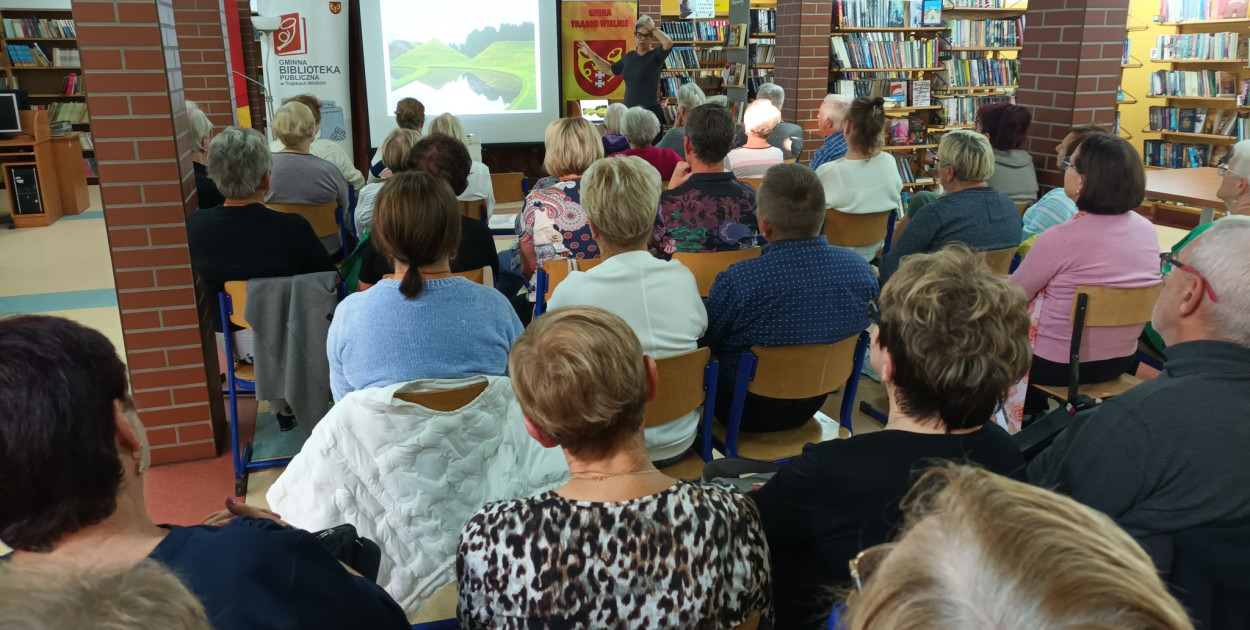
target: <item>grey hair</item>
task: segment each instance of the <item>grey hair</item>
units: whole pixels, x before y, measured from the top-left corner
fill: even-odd
[[[1250,179],[1250,140],[1243,140],[1238,142],[1233,146],[1228,165],[1231,172],[1245,179]]]
[[[186,101],[186,110],[188,118],[188,124],[192,149],[197,152],[202,151],[203,140],[211,134],[212,126],[207,117],[195,101]]]
[[[827,94],[819,107],[819,111],[823,118],[831,122],[835,130],[840,130],[846,113],[850,107],[853,99],[841,94]]]
[[[649,110],[639,107],[632,107],[626,112],[621,121],[621,133],[627,140],[631,146],[638,147],[650,146],[660,131],[660,124],[656,115]]]
[[[1210,305],[1211,324],[1219,338],[1250,348],[1250,284],[1246,284],[1246,278],[1250,278],[1250,216],[1233,215],[1220,219],[1185,248],[1190,251],[1187,264],[1203,274],[1219,301]]]
[[[703,89],[693,82],[682,84],[677,91],[676,98],[678,106],[688,112],[698,106],[703,104],[708,100]]]
[[[628,109],[623,103],[611,103],[608,107],[604,117],[603,125],[606,131],[611,134],[621,134],[621,124],[622,118]]]
[[[207,166],[209,176],[226,199],[249,199],[261,190],[262,180],[272,167],[273,159],[265,138],[259,131],[250,128],[228,127],[216,136],[211,143]]]
[[[785,92],[782,87],[773,83],[765,83],[760,85],[757,91],[757,99],[767,99],[780,111],[785,101]]]
[[[715,95],[707,98],[707,102],[723,107],[728,108],[728,97],[725,95]]]

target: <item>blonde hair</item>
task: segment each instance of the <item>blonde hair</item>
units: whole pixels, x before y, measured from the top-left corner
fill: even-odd
[[[1193,630],[1188,615],[1163,585],[1150,558],[1134,540],[1106,516],[1067,497],[976,468],[949,464],[927,471],[903,500],[908,522],[905,532],[868,578],[863,590],[850,605],[843,627],[853,630],[1005,629],[1058,630],[1081,628],[1151,630]]]
[[[409,156],[413,147],[423,138],[419,132],[405,128],[397,128],[388,134],[381,149],[381,160],[384,166],[394,174],[411,169],[409,162]]]
[[[995,168],[993,151],[988,139],[984,135],[968,129],[959,129],[945,133],[939,143],[938,158],[943,166],[952,166],[956,179],[968,182],[985,182],[993,175]]]
[[[623,319],[601,308],[585,306],[571,306],[558,309],[535,319],[515,343],[509,355],[509,369],[515,394],[523,412],[533,425],[571,454],[590,459],[603,457],[627,444],[630,439],[640,439],[648,388],[643,351],[637,336]]]
[[[186,101],[186,110],[188,118],[188,125],[192,147],[192,151],[201,152],[206,151],[203,142],[211,133],[212,126],[206,115],[194,101]]]
[[[620,135],[622,120],[628,109],[623,103],[613,103],[608,106],[604,116],[603,127],[609,133],[615,135]]]
[[[599,231],[599,240],[623,248],[632,248],[645,244],[651,234],[661,193],[661,177],[653,166],[635,155],[600,159],[592,164],[583,175],[581,186],[581,200],[582,206]]]
[[[748,134],[763,138],[768,136],[781,123],[781,112],[772,102],[765,98],[754,100],[747,108],[743,120],[745,129]]]
[[[311,94],[306,93],[290,97],[284,102],[299,102],[304,104],[308,107],[313,116],[315,123],[319,125],[321,121],[321,113],[322,103],[317,97]]]
[[[544,169],[552,176],[580,175],[596,160],[604,157],[604,150],[601,138],[592,123],[580,117],[558,119],[547,126],[544,137],[545,150]]]
[[[316,131],[316,122],[310,109],[305,104],[293,100],[282,105],[275,114],[272,123],[272,129],[279,140],[288,148],[305,148],[310,145],[314,138]]]
[[[446,135],[459,141],[467,146],[468,144],[468,136],[462,124],[458,118],[452,114],[448,113],[444,113],[429,121],[426,125],[426,135],[441,134]]]

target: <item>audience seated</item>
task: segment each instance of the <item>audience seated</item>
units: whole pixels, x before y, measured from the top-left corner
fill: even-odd
[[[532,304],[536,300],[535,272],[551,260],[597,258],[600,254],[580,202],[580,182],[583,172],[595,161],[603,157],[603,146],[591,123],[582,118],[562,118],[548,125],[545,134],[544,170],[558,179],[549,185],[531,189],[516,223],[518,238],[514,244],[511,260],[512,270],[522,275],[529,284],[528,301]]]
[[[201,601],[214,628],[224,630],[266,628],[408,628],[402,609],[378,586],[347,571],[311,533],[289,527],[270,513],[232,502],[228,513],[209,516],[213,526],[156,526],[149,517],[144,502],[144,483],[151,459],[145,432],[128,391],[127,370],[105,335],[67,320],[48,316],[19,316],[0,320],[0,505],[0,541],[15,550],[10,561],[12,568],[61,561],[84,571],[129,568],[149,558],[171,569]],[[268,153],[260,134],[257,147]]]
[[[677,107],[672,128],[668,131],[656,146],[660,148],[670,149],[677,153],[682,161],[686,160],[684,144],[685,133],[684,126],[691,110],[706,102],[706,95],[703,89],[693,82],[681,84],[676,95]],[[666,175],[671,176],[671,172]]]
[[[769,167],[784,162],[785,157],[782,150],[770,144],[768,138],[781,121],[781,111],[766,99],[760,98],[748,105],[743,119],[746,136],[745,144],[731,150],[726,157],[725,166],[737,177],[762,177]]]
[[[409,170],[408,158],[412,148],[422,139],[421,133],[408,129],[397,128],[386,137],[380,150],[381,162],[387,169],[383,172],[384,177],[378,181],[370,182],[359,193],[353,219],[355,232],[358,238],[364,239],[372,224],[376,198],[388,176]]]
[[[882,150],[883,134],[886,121],[883,98],[856,98],[844,119],[844,131],[847,150],[844,157],[827,162],[816,170],[816,174],[823,184],[827,208],[850,214],[869,214],[900,211],[902,182],[898,170],[898,164],[893,155]],[[872,245],[850,248],[867,261],[873,261],[885,240]]]
[[[767,136],[768,144],[781,150],[785,159],[797,158],[802,151],[803,145],[803,130],[799,125],[782,121]],[[782,87],[774,83],[764,83],[759,86],[756,99],[767,99],[780,113],[785,100],[785,92]],[[745,129],[738,129],[735,138],[735,147],[742,147],[748,140]]]
[[[843,132],[845,114],[850,108],[852,101],[849,97],[839,94],[827,94],[818,110],[817,117],[818,130],[824,138],[822,145],[815,150],[809,166],[814,170],[826,163],[841,158],[846,154],[848,147]]]
[[[505,374],[508,351],[523,329],[507,300],[496,290],[451,274],[450,260],[459,247],[462,217],[451,186],[435,173],[406,172],[391,176],[379,195],[370,240],[381,254],[389,258],[399,279],[381,279],[372,289],[350,295],[339,305],[331,325],[327,345],[333,396],[336,402],[352,391],[421,379],[448,378]],[[421,142],[444,138],[464,151],[463,145],[445,136],[433,136]]]
[[[484,200],[486,205],[486,218],[492,217],[495,203],[493,185],[489,168],[483,163],[473,160],[471,164],[467,188],[456,198],[460,201],[473,201]],[[443,113],[430,121],[426,129],[427,135],[441,134],[461,142],[467,149],[469,144],[469,137],[459,119],[450,113]]]
[[[994,151],[995,168],[987,183],[994,189],[1008,196],[1016,203],[1031,204],[1037,201],[1038,184],[1032,155],[1021,149],[1025,142],[1032,117],[1026,108],[1010,103],[996,103],[981,107],[976,114],[976,129],[987,136]]]
[[[1064,187],[1060,186],[1049,191],[1025,211],[1022,217],[1023,226],[1022,241],[1026,241],[1050,228],[1063,223],[1077,214],[1078,210],[1073,200],[1067,196]],[[1063,163],[1085,139],[1092,135],[1107,132],[1100,127],[1095,125],[1082,124],[1071,127],[1065,137],[1056,147],[1057,163]]]
[[[727,96],[722,94],[717,94],[719,95],[714,95],[707,98],[706,102],[723,108],[727,108],[728,104],[728,100]]]
[[[674,151],[651,146],[652,140],[658,136],[660,129],[660,122],[654,113],[641,107],[633,107],[628,110],[622,119],[621,130],[629,142],[629,149],[612,154],[613,157],[632,156],[641,158],[655,169],[664,181],[670,180],[678,163],[682,161],[681,157]]]
[[[574,271],[556,287],[548,303],[549,310],[576,305],[596,306],[621,316],[638,337],[646,354],[658,359],[695,350],[707,327],[707,316],[694,276],[680,262],[657,259],[647,249],[661,188],[659,176],[639,158],[625,158],[596,161],[583,175],[582,199],[592,232],[605,260],[587,272]],[[700,414],[696,411],[683,418],[660,426],[646,429],[646,446],[651,459],[660,468],[680,460],[694,440]]]
[[[209,145],[212,138],[212,127],[207,117],[194,101],[186,101],[188,124],[192,147],[191,156],[196,183],[198,208],[203,209],[217,207],[223,203],[224,199],[207,172],[207,165]]]
[[[901,521],[897,502],[911,485],[914,470],[936,460],[970,461],[1000,474],[1024,477],[1024,461],[1008,434],[993,422],[993,413],[1028,367],[1028,318],[1024,299],[1017,289],[993,273],[963,245],[952,245],[936,253],[917,255],[905,262],[871,307],[877,325],[872,334],[871,361],[886,388],[890,408],[885,430],[810,445],[752,496],[760,509],[773,560],[777,628],[823,628],[832,601],[823,594],[848,582],[847,563],[861,549],[885,542]]]
[[[780,165],[769,170],[760,187],[758,217],[765,244],[759,257],[735,263],[717,277],[706,300],[709,326],[701,344],[710,347],[720,362],[716,416],[727,421],[742,353],[754,345],[779,346],[833,343],[860,333],[868,327],[867,303],[878,295],[878,284],[869,264],[848,249],[830,246],[820,231],[824,219],[825,201],[820,181],[810,169],[797,165]],[[784,430],[804,424],[823,405],[826,396],[793,400],[770,399],[748,393],[740,429],[757,432]]]
[[[264,202],[276,204],[298,204],[319,205],[335,201],[345,214],[349,206],[349,196],[346,182],[335,165],[310,153],[309,149],[316,132],[316,125],[310,109],[300,101],[290,101],[277,110],[272,123],[274,133],[285,147],[274,154],[272,159],[270,187]],[[343,246],[341,234],[337,232],[321,238],[322,244],[331,255],[340,254]]]
[[[425,123],[425,109],[423,104],[416,98],[407,97],[402,99],[397,103],[394,114],[398,129],[406,129],[422,133]],[[384,146],[378,148],[371,159],[371,164],[368,179],[373,182],[383,178],[387,167],[381,162]]]
[[[623,103],[612,103],[607,108],[602,125],[603,134],[601,140],[606,157],[629,148],[629,143],[622,131],[622,121],[628,109]]]
[[[962,242],[978,252],[1018,247],[1020,241],[1021,225],[1020,213],[1011,199],[986,184],[995,169],[993,154],[990,144],[984,136],[971,130],[953,130],[943,135],[939,145],[937,160],[938,180],[945,190],[943,196],[920,209],[898,228],[895,242],[880,264],[880,278],[884,284],[897,269],[903,257],[911,254],[937,251],[950,242]]]
[[[289,98],[284,102],[299,102],[305,104],[313,115],[315,125],[314,138],[309,147],[309,152],[313,155],[328,161],[336,167],[348,185],[359,191],[366,183],[365,178],[355,166],[345,150],[338,143],[320,136],[321,111],[322,103],[317,97],[311,94],[301,94]],[[270,143],[270,149],[274,152],[280,152],[286,147],[281,140],[276,140]]]
[[[1023,288],[1030,301],[1043,292],[1029,383],[1040,385],[1067,385],[1070,372],[1071,311],[1078,285],[1130,288],[1153,285],[1159,281],[1157,233],[1149,220],[1133,211],[1144,199],[1145,174],[1139,154],[1128,142],[1110,134],[1096,134],[1084,140],[1064,165],[1064,189],[1080,211],[1074,218],[1041,234],[1010,279]],[[1081,383],[1095,383],[1113,379],[1131,368],[1142,325],[1086,328],[1083,333],[1079,375]],[[1038,413],[1046,409],[1046,395],[1039,390],[1031,389],[1025,401],[1024,413]]]
[[[862,590],[848,601],[849,613],[840,627],[850,630],[911,630],[993,628],[1027,628],[1035,630],[1086,628],[1153,630],[1193,630],[1185,611],[1164,587],[1145,552],[1106,517],[1061,496],[969,466],[949,466],[928,470],[904,499],[907,527],[896,543],[866,549],[855,562]]]
[[[661,198],[653,239],[662,253],[670,255],[675,252],[710,252],[746,249],[756,246],[757,230],[755,223],[755,190],[751,185],[737,180],[733,173],[724,171],[724,161],[732,146],[734,127],[732,115],[722,106],[708,103],[692,110],[686,121],[684,144],[686,161],[679,164]]]
[[[659,387],[655,365],[625,321],[602,309],[580,306],[562,308],[539,317],[515,344],[510,361],[513,384],[529,432],[542,447],[561,447],[571,472],[567,485],[534,497],[488,504],[470,519],[463,529],[457,563],[460,620],[465,628],[538,627],[620,628],[733,628],[770,607],[770,573],[764,537],[755,508],[745,495],[719,486],[677,481],[652,466],[643,435],[643,410]],[[580,383],[576,396],[553,384]]]

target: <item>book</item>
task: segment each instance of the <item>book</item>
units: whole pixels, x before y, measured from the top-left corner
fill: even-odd
[[[942,26],[942,0],[923,0],[923,10],[922,27],[938,27]]]
[[[922,116],[914,114],[908,117],[909,125],[909,144],[926,144],[926,134],[927,124]]]
[[[911,82],[911,105],[914,107],[927,107],[931,106],[931,82],[928,80],[917,80]]]
[[[890,81],[887,94],[883,96],[886,108],[893,107],[904,107],[907,105],[908,87],[908,81]]]
[[[909,144],[910,138],[910,120],[906,118],[888,118],[890,138],[890,145],[905,145]]]
[[[1236,91],[1237,73],[1228,71],[1217,71],[1218,92],[1216,96],[1234,96]]]
[[[1194,116],[1195,110],[1191,109],[1180,109],[1178,117],[1178,122],[1177,131],[1187,133],[1194,133]]]
[[[922,0],[909,0],[908,4],[909,12],[908,27],[920,27],[923,23],[923,4]]]
[[[904,5],[903,0],[890,0],[887,25],[888,28],[901,28],[905,26],[904,9]]]

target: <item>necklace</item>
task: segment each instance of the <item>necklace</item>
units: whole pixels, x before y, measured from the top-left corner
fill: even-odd
[[[661,473],[656,469],[634,471],[607,475],[587,474],[571,474],[569,479],[577,479],[595,482],[599,482],[614,478],[655,473]]]

